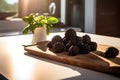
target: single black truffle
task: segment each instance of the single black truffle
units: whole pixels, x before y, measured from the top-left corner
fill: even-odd
[[[105,57],[108,58],[114,58],[115,57],[119,54],[119,50],[117,48],[113,47],[109,47],[106,51],[105,53]]]
[[[53,46],[54,44],[54,43],[58,42],[62,42],[63,41],[61,37],[62,36],[57,35],[53,37],[51,42]]]
[[[83,38],[83,43],[87,43],[91,42],[91,40],[90,36],[86,34],[87,35],[85,35],[81,38]]]
[[[91,52],[92,51],[96,51],[97,49],[97,43],[95,42],[90,42],[89,44]]]
[[[85,45],[80,46],[80,54],[88,54],[90,51],[90,46],[87,44],[83,44]]]
[[[79,52],[79,47],[77,46],[73,46],[73,45],[69,48],[68,53],[69,56],[74,56],[78,54]]]
[[[65,37],[69,40],[71,40],[75,35],[76,37],[76,31],[73,29],[68,29],[65,33]]]
[[[65,49],[65,48],[64,44],[60,42],[56,42],[56,44],[55,42],[52,48],[53,52],[58,53],[60,53],[64,51]]]

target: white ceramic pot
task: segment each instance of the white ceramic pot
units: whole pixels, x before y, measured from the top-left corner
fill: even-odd
[[[46,28],[44,27],[38,27],[40,28],[36,28],[33,35],[32,43],[38,43],[36,42],[46,41]]]

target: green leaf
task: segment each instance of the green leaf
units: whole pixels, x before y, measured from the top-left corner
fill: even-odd
[[[25,16],[23,19],[24,22],[29,22],[29,16]]]
[[[46,28],[46,34],[49,35],[50,33],[50,28]]]
[[[50,34],[50,30],[52,27],[52,25],[51,24],[47,24],[46,27],[46,34],[49,35]]]
[[[29,16],[25,16],[23,19],[23,21],[29,23],[29,24],[33,22],[35,17],[35,14],[30,14]]]
[[[29,28],[30,27],[25,27],[23,31],[23,34],[28,34]]]
[[[36,26],[36,24],[30,26],[30,31],[34,34],[35,29],[39,26]]]
[[[54,24],[58,23],[58,19],[54,17],[49,17],[48,20],[48,22]]]
[[[42,19],[44,20],[41,20],[42,25],[43,24],[47,24],[47,20],[46,19]]]

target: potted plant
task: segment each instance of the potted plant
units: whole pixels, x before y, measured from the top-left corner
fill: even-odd
[[[52,25],[58,23],[58,19],[57,18],[52,16],[38,15],[34,13],[32,13],[29,15],[24,17],[23,20],[25,22],[27,22],[27,26],[24,28],[23,33],[24,34],[28,34],[28,32],[32,32],[33,36],[32,44],[33,43],[34,43],[46,40],[46,35],[49,35],[50,31],[50,29],[54,26]]]

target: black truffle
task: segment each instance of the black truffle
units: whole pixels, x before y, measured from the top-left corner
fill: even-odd
[[[72,45],[71,41],[69,41],[66,45],[66,50],[67,52]]]
[[[60,42],[56,42],[56,44],[55,42],[52,48],[53,52],[58,53],[60,53],[64,51],[65,49],[65,48],[64,44]]]
[[[61,37],[62,36],[57,35],[53,37],[51,42],[53,46],[54,44],[54,43],[58,42],[62,42],[63,41]]]
[[[74,45],[78,46],[83,45],[83,42],[81,37],[77,36],[76,36],[72,39],[71,40],[72,45]]]
[[[63,39],[64,46],[65,45],[70,41],[65,37]]]
[[[80,49],[80,54],[88,54],[90,51],[90,46],[87,44],[85,44],[81,46]]]
[[[52,48],[52,44],[51,41],[47,43],[47,47],[51,49]]]
[[[115,57],[119,54],[119,50],[117,48],[113,47],[109,47],[106,51],[105,53],[105,57],[108,58],[114,58]]]
[[[81,38],[83,38],[83,43],[87,43],[91,42],[91,40],[90,36],[86,34],[87,35],[85,35]]]
[[[76,37],[76,31],[73,29],[68,29],[65,33],[65,37],[69,40],[71,40],[75,35]]]
[[[78,54],[79,52],[79,47],[77,46],[73,46],[73,45],[69,48],[68,53],[69,56],[74,56]]]
[[[95,42],[90,42],[89,44],[91,52],[92,51],[96,51],[97,49],[97,43]]]

